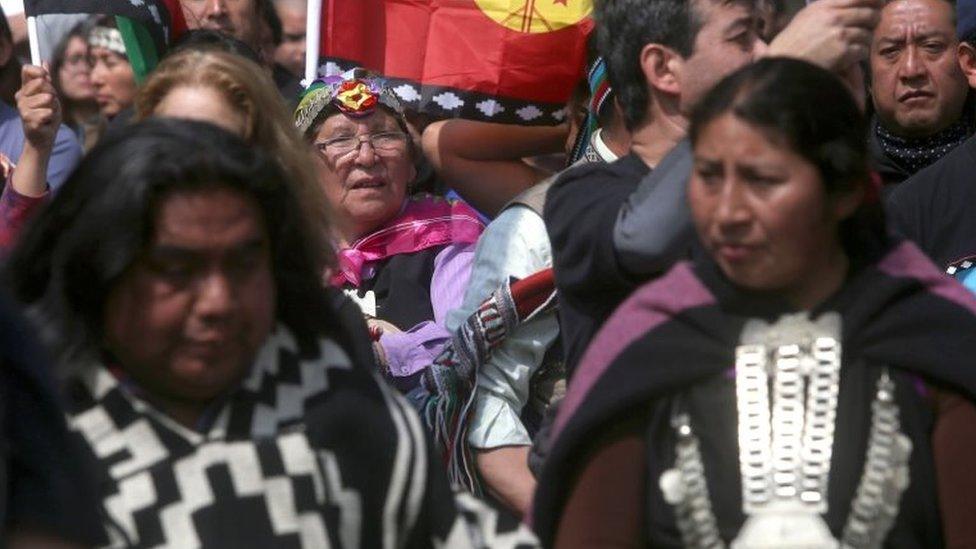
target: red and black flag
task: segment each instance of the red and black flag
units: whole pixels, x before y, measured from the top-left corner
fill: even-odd
[[[103,15],[114,16],[124,41],[127,54],[139,81],[153,68],[175,38],[187,29],[178,0],[24,0],[25,14],[29,18],[35,18],[38,27],[43,29],[46,20],[56,20],[66,15]],[[40,47],[41,51],[53,52],[53,47]]]
[[[358,65],[384,74],[405,106],[438,116],[453,116],[497,122],[525,124],[556,124],[564,120],[564,105],[583,72],[586,55],[586,38],[591,28],[592,0],[322,0],[322,9],[319,74],[334,74]]]

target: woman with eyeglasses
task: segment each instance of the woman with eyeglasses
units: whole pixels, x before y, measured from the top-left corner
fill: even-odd
[[[415,386],[423,369],[435,359],[450,338],[444,324],[447,312],[459,306],[469,277],[475,242],[483,230],[478,214],[464,204],[429,195],[411,194],[411,185],[417,174],[413,160],[418,151],[409,136],[400,102],[383,80],[360,69],[313,82],[303,94],[295,113],[296,123],[315,156],[320,181],[331,209],[339,261],[328,282],[343,289],[361,306],[376,341],[374,345],[381,368],[397,388],[406,393]]]
[[[51,73],[53,85],[61,101],[63,122],[74,131],[85,151],[90,150],[98,140],[105,126],[105,119],[100,115],[98,105],[95,99],[95,90],[91,80],[91,67],[89,63],[89,50],[87,38],[93,23],[85,21],[73,27],[57,46],[51,61]]]

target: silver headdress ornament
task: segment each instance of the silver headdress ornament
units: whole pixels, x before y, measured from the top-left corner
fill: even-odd
[[[121,32],[118,29],[104,26],[96,26],[91,31],[88,38],[88,45],[91,47],[100,47],[127,57],[127,53]]]
[[[911,441],[899,431],[898,408],[894,401],[894,383],[886,369],[880,376],[872,408],[871,429],[864,469],[841,540],[834,539],[822,515],[827,512],[827,490],[833,445],[841,362],[841,316],[830,312],[813,323],[805,313],[784,316],[772,325],[753,319],[746,324],[736,351],[735,377],[738,418],[738,439],[743,511],[748,518],[731,545],[732,549],[793,548],[797,549],[880,548],[898,512],[900,498],[908,483],[908,462],[911,452]],[[665,500],[675,507],[677,523],[686,547],[724,548],[707,489],[699,446],[687,413],[675,408],[671,422],[678,435],[675,468],[664,472],[659,481]]]

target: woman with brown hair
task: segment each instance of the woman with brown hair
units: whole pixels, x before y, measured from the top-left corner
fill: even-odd
[[[84,21],[72,28],[57,46],[51,60],[50,73],[52,82],[62,104],[64,123],[74,131],[85,151],[90,150],[98,140],[104,130],[106,120],[100,115],[98,105],[95,99],[95,90],[91,82],[91,69],[89,57],[88,35],[94,22]]]
[[[219,51],[204,51],[184,50],[173,54],[163,60],[139,91],[136,100],[135,121],[157,116],[199,120],[215,124],[236,134],[249,143],[267,151],[281,164],[300,199],[305,211],[321,240],[307,243],[324,262],[331,257],[332,249],[326,240],[328,232],[326,203],[305,147],[293,125],[286,106],[266,72],[255,63],[238,55]]]

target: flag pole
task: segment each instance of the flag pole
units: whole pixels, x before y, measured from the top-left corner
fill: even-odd
[[[40,43],[38,38],[38,34],[36,16],[30,16],[26,18],[28,38],[31,58],[31,64],[37,66],[41,66],[42,62],[40,51]]]
[[[321,22],[322,4],[323,0],[307,0],[306,41],[305,74],[304,86],[308,86],[312,81],[316,79],[318,71],[321,33]]]

